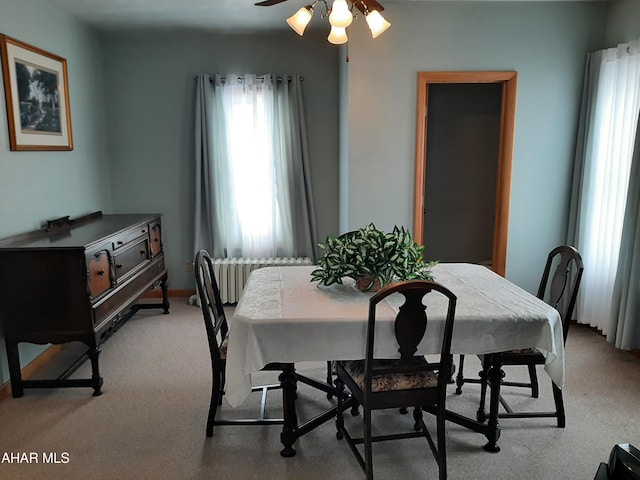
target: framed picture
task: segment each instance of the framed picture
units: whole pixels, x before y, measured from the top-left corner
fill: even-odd
[[[67,63],[63,58],[4,35],[0,35],[0,46],[10,140],[11,151],[58,150],[73,150],[73,144],[68,90]]]

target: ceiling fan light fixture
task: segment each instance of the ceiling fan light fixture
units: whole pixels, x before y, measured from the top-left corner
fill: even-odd
[[[332,26],[330,33],[327,39],[330,43],[338,45],[346,43],[348,40],[345,27],[340,27]]]
[[[331,8],[331,12],[329,16],[329,22],[333,27],[344,28],[348,27],[353,21],[353,15],[349,8],[346,0],[334,0]]]
[[[311,5],[307,5],[307,6],[300,8],[295,14],[285,20],[288,24],[298,35],[303,36],[305,29],[309,23],[312,17],[313,13],[313,9]]]
[[[328,18],[332,30],[328,36],[328,41],[333,44],[345,44],[348,40],[346,30],[360,11],[365,17],[373,38],[377,38],[392,25],[379,14],[385,8],[375,0],[313,0],[312,4],[302,7],[293,15],[286,19],[287,24],[299,35],[303,37],[305,30],[313,17],[315,5],[322,3],[324,7],[320,14],[321,18]],[[258,6],[271,6],[279,4],[287,0],[262,0],[254,4]],[[328,7],[331,1],[331,8]]]
[[[391,25],[377,10],[373,10],[368,12],[366,16],[366,20],[368,24],[374,39],[387,30]]]

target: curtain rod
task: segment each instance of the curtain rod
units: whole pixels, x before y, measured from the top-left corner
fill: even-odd
[[[281,82],[283,81],[283,77],[278,76],[276,79],[277,82]],[[256,76],[256,79],[263,80],[264,80],[264,76],[260,75],[261,76]],[[238,80],[241,81],[245,79],[245,77],[243,76],[238,76]],[[223,83],[226,81],[226,76],[222,76],[221,79]],[[292,79],[292,76],[288,76],[287,79],[289,83]],[[301,75],[300,80],[300,81],[304,81],[304,77],[302,76]],[[194,78],[195,81],[198,77],[197,74]],[[210,81],[213,81],[213,77],[210,77]]]

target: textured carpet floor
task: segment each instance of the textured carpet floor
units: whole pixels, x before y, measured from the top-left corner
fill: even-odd
[[[45,479],[151,479],[166,480],[199,479],[360,479],[365,477],[345,443],[336,439],[333,422],[328,422],[297,441],[295,458],[280,458],[279,426],[217,427],[212,438],[205,438],[204,431],[210,391],[210,363],[200,311],[181,298],[173,298],[170,316],[142,310],[102,346],[101,371],[105,381],[102,397],[91,397],[91,388],[26,390],[23,398],[0,401],[0,480]],[[607,344],[601,336],[579,325],[572,328],[567,346],[566,429],[557,429],[553,419],[503,419],[499,454],[489,454],[482,449],[484,437],[448,423],[447,442],[450,479],[592,479],[600,461],[606,461],[613,444],[627,442],[640,446],[640,360]],[[437,468],[423,438],[374,445],[376,479],[437,478]],[[324,394],[302,385],[299,389],[299,418],[309,418],[330,404]],[[516,392],[507,394],[512,404],[521,408],[550,408],[552,404],[549,380],[541,369],[542,393],[538,401]],[[475,417],[479,386],[468,384],[460,397],[450,391],[448,408]],[[256,399],[235,410],[223,404],[221,414],[242,416],[255,414]],[[324,362],[297,365],[307,374],[323,378]],[[404,418],[396,412],[383,412],[376,418],[383,427]],[[270,395],[272,416],[281,416],[279,393]],[[479,370],[477,359],[468,356],[465,370],[469,375]],[[75,376],[89,376],[89,364],[84,364]],[[356,427],[362,419],[346,417]],[[507,369],[511,377],[521,374]],[[12,457],[30,461],[10,461]]]

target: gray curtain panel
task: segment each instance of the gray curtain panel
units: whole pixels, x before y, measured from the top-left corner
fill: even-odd
[[[623,228],[618,269],[614,286],[613,307],[612,315],[615,325],[615,346],[627,350],[640,348],[640,132],[636,132],[636,139],[631,168],[629,186]]]
[[[212,116],[213,90],[210,85],[210,77],[205,74],[201,74],[196,77],[195,118],[195,180],[194,185],[195,199],[194,222],[194,254],[203,248],[213,252],[214,235],[213,224],[213,203],[211,198],[214,180],[210,166],[212,161],[212,149],[210,142],[209,130],[213,128],[212,124],[213,120]]]
[[[588,133],[592,131],[595,112],[595,101],[598,89],[600,65],[602,50],[588,55],[586,60],[583,84],[581,108],[577,135],[572,188],[567,237],[568,243],[575,246],[580,244],[580,209],[583,196],[589,194],[584,189],[585,169],[590,167],[586,163],[586,159],[592,149],[592,144],[589,140]]]
[[[278,76],[282,81],[278,82],[276,91],[278,119],[282,124],[282,137],[285,142],[285,146],[283,158],[286,163],[290,178],[287,187],[290,199],[291,217],[295,255],[311,257],[315,261],[315,247],[317,243],[316,218],[311,181],[311,176],[306,123],[302,90],[302,79],[299,74]]]

